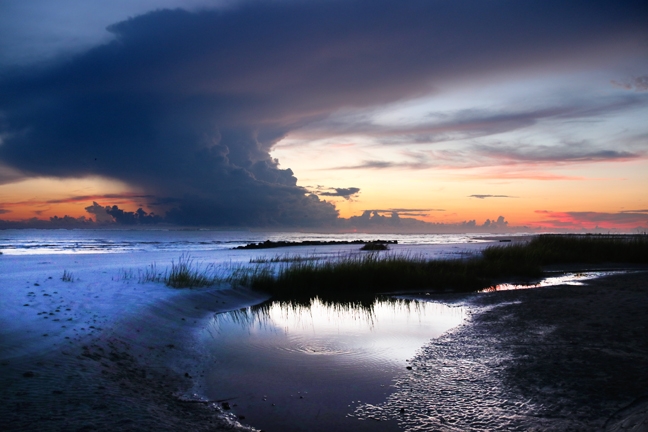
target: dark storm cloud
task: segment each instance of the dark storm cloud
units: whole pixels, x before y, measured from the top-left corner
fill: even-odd
[[[587,1],[434,1],[351,0],[300,2],[248,2],[223,10],[191,13],[179,10],[154,12],[110,26],[116,40],[46,68],[4,70],[0,76],[0,161],[25,176],[74,177],[97,175],[121,180],[172,205],[166,219],[182,224],[323,226],[337,221],[336,208],[299,187],[291,169],[284,169],[268,154],[274,144],[290,131],[327,116],[341,107],[364,107],[428,93],[437,81],[465,78],[520,68],[591,61],[638,48],[636,41],[647,34],[645,2]]]

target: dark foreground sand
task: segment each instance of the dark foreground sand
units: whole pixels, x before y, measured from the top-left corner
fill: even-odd
[[[413,430],[580,430],[648,431],[648,271],[590,280],[586,286],[564,286],[473,295],[467,298],[475,313],[466,324],[431,342],[412,362],[411,375],[397,383],[395,395],[379,410],[400,413],[403,427]],[[162,359],[175,355],[175,341],[162,341],[151,336],[151,345],[137,344],[122,331],[115,331],[63,351],[0,366],[0,430],[232,430],[241,427],[223,418],[216,405],[182,401],[197,371],[187,368],[188,378],[177,368],[164,368]],[[424,405],[417,404],[417,393],[423,395]],[[438,406],[429,403],[438,399]]]
[[[485,299],[484,303],[513,302],[490,310],[477,317],[473,338],[487,341],[495,339],[503,351],[511,357],[502,363],[504,384],[529,400],[533,408],[532,415],[537,417],[538,430],[648,430],[648,271],[638,273],[606,277],[588,282],[586,286],[566,286],[510,292],[503,292]]]
[[[648,431],[648,272],[642,272],[589,280],[585,286],[560,286],[511,291],[503,291],[447,300],[472,305],[472,316],[465,324],[432,341],[412,359],[410,373],[396,381],[396,389],[385,404],[366,408],[357,414],[368,422],[397,417],[406,430],[443,431],[480,431],[503,430],[526,431]]]
[[[586,286],[566,286],[501,293],[485,300],[485,303],[512,302],[486,312],[476,319],[476,336],[496,338],[501,347],[511,357],[503,363],[503,377],[506,385],[532,402],[534,416],[538,416],[538,429],[571,430],[648,430],[648,272],[644,272],[606,277],[588,282]]]

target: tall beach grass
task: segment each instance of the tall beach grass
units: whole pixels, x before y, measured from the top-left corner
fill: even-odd
[[[199,287],[228,283],[234,286],[244,286],[271,294],[280,299],[301,300],[318,296],[322,299],[356,298],[380,293],[409,290],[454,291],[475,291],[488,286],[496,279],[515,278],[537,278],[543,275],[542,267],[551,264],[582,263],[648,263],[648,235],[539,235],[528,241],[488,247],[479,255],[471,255],[459,259],[431,260],[419,255],[390,254],[385,252],[352,253],[327,259],[317,257],[283,256],[250,259],[250,266],[228,264],[220,265],[196,263],[190,256],[184,254],[176,261],[172,261],[171,268],[160,273],[154,263],[138,273],[138,282],[162,282],[174,288]],[[135,274],[124,272],[124,279]]]
[[[648,263],[648,235],[623,236],[597,235],[540,235],[527,242],[514,243],[503,246],[492,246],[484,250],[481,256],[450,260],[428,260],[421,256],[411,255],[355,254],[322,261],[295,261],[282,265],[274,271],[260,270],[245,274],[240,278],[233,278],[233,282],[269,293],[279,298],[292,299],[308,298],[316,295],[327,297],[352,297],[401,290],[434,290],[473,291],[486,287],[495,279],[517,277],[536,278],[542,275],[542,266],[550,264],[577,263]]]
[[[495,246],[487,248],[483,253],[484,259],[492,261],[501,260],[508,262],[526,262],[541,265],[573,263],[648,263],[648,235],[643,234],[631,235],[593,235],[565,234],[561,235],[541,235],[524,244],[513,244],[506,246]]]
[[[163,271],[159,271],[155,263],[150,264],[143,269],[138,270],[137,277],[138,283],[157,282],[161,282],[173,288],[187,288],[211,286],[231,281],[233,276],[237,274],[237,268],[230,268],[233,266],[217,266],[214,264],[205,264],[195,261],[189,254],[182,254],[177,261],[172,260],[171,267]],[[132,270],[122,270],[119,277],[124,280],[128,280],[136,278]]]

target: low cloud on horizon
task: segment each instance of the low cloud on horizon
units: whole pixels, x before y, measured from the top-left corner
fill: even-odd
[[[530,232],[531,228],[524,226],[510,226],[503,216],[493,219],[487,219],[481,224],[474,220],[452,223],[439,222],[435,223],[426,222],[415,218],[427,215],[422,212],[443,212],[443,209],[404,209],[386,209],[366,210],[359,216],[354,216],[347,218],[339,218],[327,229],[332,232],[344,232],[355,231],[381,233],[391,233],[395,231],[403,233],[460,233],[515,232]],[[134,211],[128,211],[121,208],[117,205],[102,205],[95,201],[84,209],[90,217],[53,216],[46,220],[35,218],[17,221],[8,221],[0,219],[0,229],[35,228],[63,228],[72,229],[93,228],[109,228],[117,226],[135,226],[142,227],[159,225],[166,226],[172,225],[177,226],[177,222],[172,215],[158,215],[154,213],[149,213],[140,208]]]

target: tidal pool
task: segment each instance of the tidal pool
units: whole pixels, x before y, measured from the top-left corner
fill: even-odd
[[[352,414],[358,405],[382,403],[393,390],[393,379],[408,373],[408,360],[431,339],[460,324],[464,320],[465,309],[427,301],[386,298],[363,303],[327,303],[315,298],[308,305],[275,301],[237,311],[215,315],[201,335],[201,341],[206,350],[206,366],[202,394],[206,399],[227,402],[233,414],[244,417],[242,422],[266,431],[302,431],[361,430],[382,431],[399,430],[396,420],[380,421],[359,419]]]
[[[562,285],[573,285],[575,286],[584,285],[586,281],[605,276],[626,273],[628,270],[621,270],[619,271],[590,271],[574,273],[567,273],[554,276],[545,277],[536,283],[517,284],[511,283],[504,283],[491,286],[480,291],[481,292],[489,292],[537,288]]]

